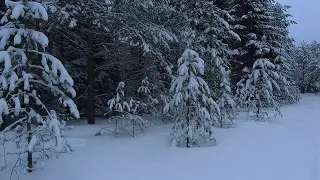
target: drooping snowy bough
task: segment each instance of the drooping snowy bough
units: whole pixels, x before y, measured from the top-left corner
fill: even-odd
[[[8,9],[0,22],[4,25],[0,27],[0,101],[0,125],[5,123],[5,128],[0,134],[0,147],[5,149],[0,151],[1,167],[2,171],[8,169],[5,157],[15,155],[19,158],[14,168],[18,166],[24,167],[29,172],[36,168],[34,165],[39,165],[38,160],[65,152],[70,152],[71,148],[63,137],[62,129],[65,124],[60,122],[54,109],[48,109],[46,105],[47,99],[58,99],[61,105],[69,109],[72,114],[77,118],[80,116],[74,101],[68,96],[75,97],[76,93],[73,87],[74,82],[60,61],[45,51],[49,41],[45,34],[39,31],[41,21],[48,21],[48,13],[42,4],[37,2],[28,0],[15,1],[6,0],[5,3]]]
[[[213,122],[217,120],[219,109],[217,104],[210,96],[210,90],[206,82],[201,77],[204,73],[204,62],[194,50],[187,49],[178,61],[178,65],[177,76],[173,79],[170,92],[174,94],[172,100],[167,105],[164,110],[167,111],[170,109],[176,112],[174,118],[175,122],[171,136],[172,136],[172,146],[185,146],[189,147],[213,145],[217,142],[215,140],[212,136],[212,129],[211,129]]]

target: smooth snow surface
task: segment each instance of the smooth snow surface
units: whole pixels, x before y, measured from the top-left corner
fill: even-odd
[[[213,129],[219,144],[209,148],[169,148],[169,136],[172,125],[155,125],[144,134],[134,138],[127,137],[115,138],[104,136],[93,136],[106,121],[100,121],[95,125],[87,125],[84,121],[75,123],[73,130],[68,131],[68,138],[76,149],[74,153],[62,155],[59,159],[52,159],[46,162],[45,170],[19,176],[21,180],[129,180],[320,180],[320,147],[320,95],[304,95],[302,100],[297,104],[283,108],[283,118],[274,119],[272,123],[259,123],[245,120],[237,121],[236,128],[226,129]],[[8,175],[0,176],[0,180],[7,180]]]

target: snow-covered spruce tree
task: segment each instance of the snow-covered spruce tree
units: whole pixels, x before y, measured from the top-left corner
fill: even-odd
[[[273,94],[275,90],[279,91],[280,89],[276,81],[279,77],[278,73],[275,70],[275,65],[271,63],[269,59],[260,58],[254,63],[252,71],[246,83],[247,100],[246,104],[250,111],[254,113],[257,120],[262,120],[269,116],[270,110],[272,110],[279,114],[280,114],[280,104]]]
[[[283,5],[277,2],[274,2],[268,7],[269,13],[267,14],[270,18],[268,24],[263,26],[264,35],[267,36],[267,43],[271,52],[271,57],[279,75],[279,79],[277,80],[280,90],[275,92],[275,97],[279,102],[282,105],[294,103],[298,101],[300,95],[298,87],[296,86],[293,77],[296,76],[292,74],[292,61],[290,49],[294,48],[293,39],[289,37],[289,28],[291,24],[295,24],[295,22],[287,18],[291,16],[287,11],[289,10],[290,6]]]
[[[231,13],[234,10],[231,5],[231,1],[215,1],[215,5],[221,9],[220,16],[220,20],[218,17],[218,22],[220,26],[214,25],[214,24],[210,26],[216,27],[220,27],[219,30],[216,30],[210,33],[207,32],[207,35],[211,36],[210,48],[212,48],[207,50],[211,58],[211,73],[218,75],[219,79],[216,83],[217,88],[214,90],[218,96],[217,103],[220,109],[220,115],[218,118],[218,124],[215,124],[215,126],[226,128],[231,126],[236,118],[237,113],[237,109],[233,94],[231,88],[231,82],[230,73],[231,75],[230,66],[230,62],[233,52],[230,46],[230,42],[237,42],[242,41],[238,34],[234,32],[234,28],[232,24],[235,20]],[[216,37],[215,43],[212,42]]]
[[[48,21],[48,15],[42,4],[37,2],[28,0],[15,1],[6,0],[5,3],[8,9],[0,22],[5,25],[0,29],[1,44],[0,42],[1,82],[1,119],[5,118],[9,125],[0,133],[0,141],[4,148],[14,142],[16,145],[16,149],[4,149],[2,156],[3,159],[9,154],[18,154],[20,164],[26,166],[24,158],[27,154],[27,171],[30,172],[34,169],[33,165],[39,159],[63,152],[70,152],[70,147],[63,137],[60,129],[62,125],[58,120],[55,111],[47,108],[43,101],[44,97],[52,95],[59,99],[60,104],[67,107],[74,116],[78,118],[79,114],[77,108],[72,99],[68,98],[68,94],[75,98],[76,93],[72,86],[74,82],[60,61],[51,55],[46,53],[45,49],[48,45],[49,41],[45,34],[37,30],[41,21]],[[1,163],[2,167],[7,165]],[[14,131],[10,130],[15,127]]]
[[[220,108],[220,114],[214,123],[215,126],[220,127],[229,127],[232,123],[236,116],[236,108],[230,86],[229,69],[229,62],[231,51],[228,45],[228,41],[239,41],[239,36],[232,31],[232,26],[228,23],[234,19],[229,13],[229,2],[223,2],[202,0],[200,1],[195,1],[191,2],[187,1],[180,1],[176,2],[178,9],[185,19],[185,24],[183,29],[182,27],[182,42],[193,49],[201,55],[205,61],[206,69],[205,78],[210,87],[213,94]],[[216,111],[212,113],[216,116]]]
[[[293,57],[294,53],[291,52],[291,50],[287,50],[287,51],[284,55],[280,55],[276,58],[276,62],[280,63],[282,64],[275,64],[278,71],[279,77],[282,78],[277,81],[278,85],[279,85],[280,91],[276,91],[274,95],[281,105],[287,105],[291,104],[296,103],[300,100],[301,96],[301,93],[297,84],[295,80],[296,75],[297,77],[297,72],[295,72],[295,68],[294,68],[296,63],[294,62]]]
[[[241,42],[232,44],[233,48],[236,49],[236,54],[232,62],[233,78],[238,86],[237,93],[239,98],[239,103],[243,103],[252,106],[248,109],[255,109],[256,117],[260,117],[262,108],[266,110],[269,108],[279,110],[279,91],[287,93],[286,88],[288,76],[285,74],[285,70],[288,63],[286,53],[292,44],[292,40],[288,36],[288,28],[291,22],[287,20],[288,16],[279,4],[277,4],[273,1],[247,0],[241,1],[235,0],[234,2],[236,7],[234,12],[236,19],[235,31],[240,37],[242,41]],[[260,90],[261,86],[269,87],[264,92]],[[258,84],[259,76],[263,77],[262,81]],[[263,69],[268,70],[262,74],[259,74],[264,72],[258,69]],[[249,103],[249,100],[257,103]],[[272,82],[270,87],[269,82]]]
[[[266,58],[262,57],[257,59],[254,63],[252,69],[248,75],[248,77],[244,79],[245,83],[241,92],[246,94],[243,95],[244,99],[242,99],[249,111],[249,113],[253,113],[254,117],[259,121],[262,120],[266,120],[266,118],[270,117],[270,113],[273,111],[278,114],[280,114],[280,104],[274,94],[275,91],[280,91],[280,87],[277,83],[280,77],[277,71],[278,71],[277,67],[267,58]],[[265,53],[269,53],[269,48],[262,48],[260,52],[261,54]],[[263,45],[265,41],[264,36],[260,45]]]
[[[140,115],[139,117],[138,112],[141,107],[142,106],[140,101],[135,101],[134,99],[130,98],[129,103],[126,99],[124,91],[125,84],[124,82],[120,82],[116,90],[116,94],[114,98],[110,99],[108,102],[109,109],[113,112],[113,116],[109,118],[116,121],[115,122],[115,126],[113,130],[111,130],[114,136],[129,134],[133,136],[134,137],[136,133],[137,127],[140,132],[144,131],[148,124],[146,123],[149,121],[144,120]],[[100,135],[108,133],[109,130],[110,132],[110,127],[103,127],[101,130],[96,133],[96,136],[100,136]],[[117,122],[122,120],[122,123]]]
[[[210,108],[217,107],[217,105],[210,96],[210,90],[206,82],[202,79],[201,75],[204,75],[204,62],[194,50],[187,49],[178,61],[178,65],[177,76],[173,79],[170,92],[174,94],[172,99],[169,104],[165,107],[165,111],[171,109],[177,112],[174,117],[175,121],[171,135],[173,146],[185,146],[190,147],[203,145],[203,143],[208,143],[208,139],[211,144],[215,144],[215,140],[212,136],[212,131],[211,127],[212,121],[212,116],[210,116]]]
[[[303,43],[297,47],[293,48],[291,54],[292,52],[292,57],[294,62],[292,72],[294,75],[294,79],[297,83],[302,93],[310,93],[319,92],[320,90],[320,60],[319,62],[320,56],[320,44],[317,42],[313,42],[309,44]]]
[[[117,85],[119,86],[116,89],[116,93],[115,97],[111,99],[108,101],[108,105],[110,110],[116,112],[117,115],[120,116],[124,116],[124,115],[126,112],[129,113],[131,109],[126,100],[125,102],[124,95],[125,97],[124,90],[125,83],[121,82]]]
[[[230,86],[229,78],[229,74],[228,70],[224,68],[220,68],[221,77],[220,88],[222,89],[219,93],[219,98],[217,101],[217,103],[220,109],[220,115],[218,118],[219,126],[223,128],[227,128],[231,126],[236,118],[237,111],[237,107],[235,102],[233,98],[232,92]]]
[[[157,104],[158,106],[159,102],[157,98],[153,98],[152,93],[150,89],[150,84],[148,80],[148,79],[147,75],[142,81],[142,85],[137,89],[138,94],[141,104],[140,111],[142,111],[146,113],[150,113],[153,115],[159,114],[156,112],[158,112],[156,106]]]

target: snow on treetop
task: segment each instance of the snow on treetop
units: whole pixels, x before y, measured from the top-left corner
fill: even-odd
[[[197,54],[194,50],[188,49],[182,54],[182,56],[178,61],[178,67],[179,65],[178,73],[180,76],[189,75],[190,75],[189,69],[193,71],[191,73],[196,75],[196,74],[200,73],[202,76],[204,73],[204,60],[200,58],[198,52]],[[189,68],[187,67],[190,66]]]
[[[146,76],[142,81],[142,86],[139,87],[137,91],[138,92],[142,92],[146,94],[151,93],[151,92],[148,86],[149,84],[148,77]]]
[[[178,75],[173,81],[171,87],[169,91],[175,93],[175,99],[174,101],[177,106],[183,99],[193,98],[195,101],[198,97],[199,93],[201,93],[210,94],[210,90],[206,82],[199,76],[197,75],[203,75],[204,73],[204,62],[195,51],[188,49],[183,53],[182,57],[178,60],[179,69],[178,67]],[[185,91],[182,94],[181,91]]]
[[[119,88],[124,88],[125,84],[124,82],[119,82],[119,86],[118,84]]]
[[[13,19],[17,19],[21,17],[25,17],[27,15],[31,16],[32,18],[45,20],[46,22],[48,19],[48,15],[46,10],[42,5],[41,3],[30,1],[20,1],[16,2],[9,0],[5,0],[5,3],[7,7],[11,9],[11,14],[10,18]],[[10,15],[7,13],[1,21],[3,22],[7,22],[8,20],[7,16]]]
[[[117,86],[116,92],[122,94],[120,95],[124,96],[124,92],[123,89],[125,85],[125,83],[123,82],[119,82],[118,87]]]

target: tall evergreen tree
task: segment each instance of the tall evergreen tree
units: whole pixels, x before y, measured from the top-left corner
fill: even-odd
[[[173,127],[172,136],[173,146],[183,146],[186,144],[187,147],[199,146],[203,143],[209,141],[214,144],[215,140],[212,136],[212,113],[210,116],[210,109],[216,108],[217,111],[219,108],[215,102],[210,96],[210,91],[208,85],[201,77],[204,73],[204,62],[194,50],[187,49],[178,61],[177,77],[174,78],[171,85],[170,92],[174,94],[172,99],[166,107],[166,110],[171,109],[177,112],[175,118],[175,122]]]
[[[216,99],[221,111],[220,115],[214,123],[216,126],[223,127],[229,127],[233,119],[235,119],[236,108],[230,86],[229,72],[229,60],[231,56],[231,51],[228,44],[229,41],[235,41],[240,40],[238,36],[232,29],[229,22],[234,20],[225,5],[226,2],[216,2],[204,0],[200,1],[196,1],[192,2],[180,1],[175,2],[175,7],[184,18],[183,21],[184,23],[180,31],[182,43],[181,47],[185,46],[190,47],[200,53],[200,54],[206,61],[207,70],[205,78],[209,85],[212,92]]]
[[[297,47],[293,48],[291,54],[292,52],[292,57],[294,62],[292,72],[294,75],[294,79],[297,83],[298,86],[302,93],[320,92],[320,60],[319,62],[320,57],[320,44],[317,42],[313,42],[309,44],[303,43]]]
[[[294,46],[293,44],[294,40],[289,37],[289,28],[291,24],[297,23],[289,19],[291,16],[288,12],[290,6],[282,5],[277,2],[273,2],[270,9],[272,18],[270,22],[270,27],[265,34],[268,36],[267,41],[271,51],[274,58],[274,63],[277,69],[280,78],[277,82],[280,88],[280,91],[276,91],[275,94],[276,97],[281,104],[288,104],[297,102],[299,98],[299,90],[294,81],[291,73],[292,67],[291,68],[292,61],[290,53],[290,49]]]
[[[73,115],[78,118],[79,114],[77,107],[73,101],[69,96],[76,97],[76,92],[73,88],[74,82],[60,61],[45,51],[49,41],[45,34],[37,30],[41,21],[48,21],[48,15],[46,10],[42,4],[34,1],[22,0],[17,2],[6,0],[5,2],[8,9],[0,22],[5,25],[1,28],[0,33],[1,41],[0,48],[1,76],[0,74],[1,84],[1,115],[4,114],[6,118],[13,117],[11,124],[1,132],[1,141],[5,147],[6,143],[11,140],[14,140],[18,146],[14,152],[10,152],[4,151],[4,156],[8,153],[18,152],[23,155],[27,154],[27,169],[30,173],[33,169],[33,164],[36,159],[33,155],[39,155],[36,153],[45,153],[46,151],[59,152],[71,151],[69,145],[63,140],[60,129],[61,125],[55,111],[47,108],[43,100],[50,94],[57,98],[62,105],[68,108]],[[14,137],[9,138],[5,135],[13,126],[16,126]]]
[[[237,48],[237,53],[233,62],[233,78],[238,85],[237,90],[239,101],[243,101],[250,106],[249,109],[259,109],[255,111],[257,117],[260,117],[261,108],[268,109],[270,108],[279,109],[279,103],[280,99],[275,95],[281,91],[288,93],[287,86],[287,76],[284,72],[288,61],[286,58],[285,54],[292,43],[291,39],[288,36],[288,28],[290,24],[287,13],[285,15],[285,8],[271,0],[247,0],[243,1],[234,1],[237,3],[235,12],[236,16],[236,31],[241,39],[241,42],[232,45]],[[260,89],[263,87],[269,87],[264,90]],[[249,102],[260,102],[257,104]],[[262,79],[258,80],[260,76]]]

